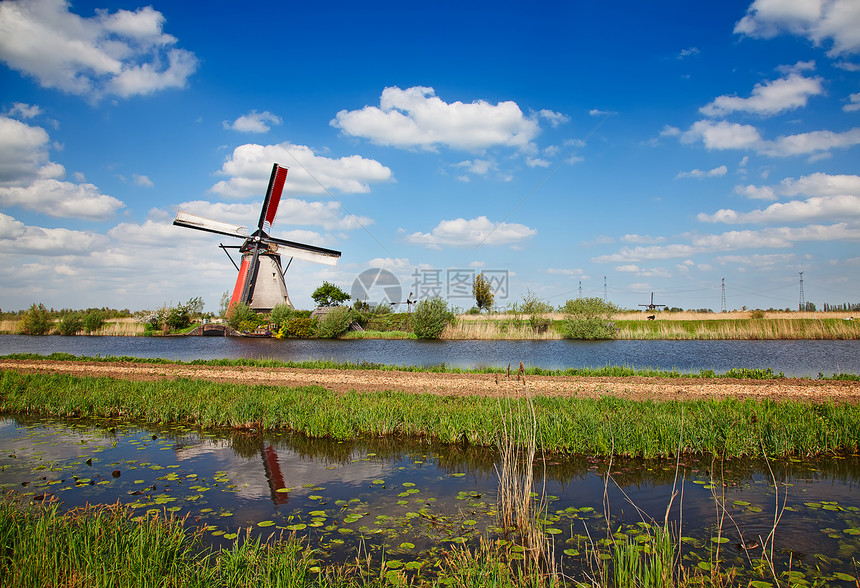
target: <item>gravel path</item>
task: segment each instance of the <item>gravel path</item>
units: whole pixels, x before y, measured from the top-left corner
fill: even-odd
[[[511,376],[491,374],[458,374],[396,371],[202,366],[168,364],[116,363],[74,361],[24,360],[0,360],[0,369],[28,373],[57,373],[81,376],[98,376],[136,380],[151,380],[185,378],[237,383],[288,386],[318,385],[338,392],[391,390],[442,395],[520,395],[527,390],[533,395],[591,397],[610,395],[632,399],[681,400],[708,398],[747,398],[819,402],[860,403],[860,382],[840,382],[803,379],[756,380],[684,378],[533,376],[518,377],[514,371]]]

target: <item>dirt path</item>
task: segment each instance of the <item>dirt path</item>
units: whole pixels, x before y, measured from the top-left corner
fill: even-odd
[[[629,377],[619,378],[554,376],[525,376],[525,385],[514,373],[510,376],[490,374],[457,374],[368,370],[312,369],[202,366],[167,364],[117,363],[73,361],[0,360],[0,370],[9,370],[25,373],[59,373],[80,376],[99,376],[137,380],[151,380],[185,378],[237,383],[288,386],[318,385],[338,392],[395,390],[407,392],[446,395],[477,395],[522,394],[526,387],[533,395],[595,397],[610,395],[633,399],[648,399],[751,398],[789,399],[813,402],[860,402],[860,382],[839,382],[802,379],[758,380]]]

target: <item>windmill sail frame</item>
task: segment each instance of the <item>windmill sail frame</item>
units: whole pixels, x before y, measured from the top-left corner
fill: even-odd
[[[289,169],[274,163],[256,230],[250,236],[246,227],[202,217],[178,210],[173,225],[244,239],[243,245],[237,246],[242,254],[241,264],[237,266],[238,274],[230,302],[231,306],[236,303],[245,303],[258,312],[268,312],[277,304],[287,304],[292,307],[287,290],[281,262],[281,255],[312,262],[335,266],[341,255],[341,251],[275,238],[269,235],[277,213]],[[223,249],[234,247],[219,245]],[[231,256],[231,262],[236,265]]]

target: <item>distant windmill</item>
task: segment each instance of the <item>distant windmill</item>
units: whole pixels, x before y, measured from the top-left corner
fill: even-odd
[[[653,311],[660,307],[666,308],[668,306],[664,304],[656,304],[653,302],[654,298],[654,294],[652,291],[651,295],[650,304],[639,304],[638,306],[646,307],[647,309],[648,310]]]
[[[184,212],[178,211],[173,224],[185,227],[244,239],[242,246],[219,246],[223,249],[237,248],[242,255],[241,267],[231,259],[239,272],[230,303],[242,302],[259,312],[268,312],[276,305],[285,303],[292,307],[285,284],[284,275],[293,258],[335,266],[342,252],[275,238],[268,236],[277,212],[287,174],[287,168],[274,164],[256,231],[248,235],[246,227],[208,219]],[[281,254],[291,257],[286,267],[282,271]]]

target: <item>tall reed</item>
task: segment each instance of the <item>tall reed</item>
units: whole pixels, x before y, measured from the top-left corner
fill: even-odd
[[[521,549],[525,559],[526,569],[535,574],[545,572],[554,575],[554,560],[548,547],[550,543],[537,519],[546,512],[545,492],[535,493],[534,482],[534,465],[539,443],[539,432],[535,409],[521,370],[519,376],[522,380],[525,394],[525,402],[512,403],[509,397],[499,399],[500,430],[497,445],[500,456],[497,468],[498,482],[497,507],[500,525]]]

